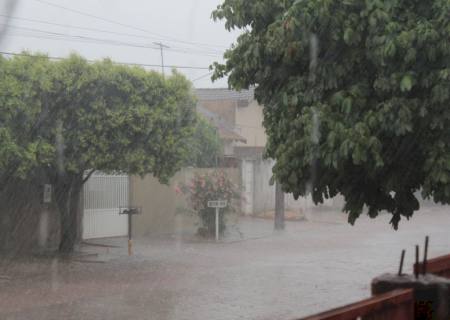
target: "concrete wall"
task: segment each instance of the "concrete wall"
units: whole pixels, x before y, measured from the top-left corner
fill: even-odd
[[[247,107],[241,107],[237,108],[236,113],[236,119],[235,121],[237,130],[241,136],[243,136],[247,141],[247,143],[243,143],[239,142],[236,144],[237,146],[258,147],[264,147],[267,141],[267,137],[263,125],[263,107],[258,104],[254,99]]]
[[[237,107],[237,100],[213,100],[209,101],[201,101],[201,105],[208,110],[217,114],[224,120],[232,126],[234,126],[239,134],[247,140],[247,143],[238,142],[235,146],[263,147],[266,145],[267,139],[263,125],[263,108],[254,100],[250,102],[248,106],[243,106]]]
[[[275,185],[270,186],[269,182],[272,176],[272,168],[274,164],[274,160],[259,160],[254,162],[254,182],[253,203],[254,213],[260,213],[274,210],[275,206]],[[315,206],[310,196],[301,198],[295,200],[292,194],[285,194],[285,206],[286,210],[297,211],[307,214],[309,210]],[[337,197],[334,199],[328,199],[320,206],[324,209],[329,208],[341,209],[343,203],[341,198]]]
[[[60,226],[60,216],[58,211],[54,205],[42,205],[42,189],[43,185],[38,182],[19,182],[10,182],[0,195],[0,251],[10,252],[15,255],[32,252],[49,251],[57,250],[60,236],[59,228]]]
[[[148,175],[143,178],[137,177],[130,177],[130,201],[132,206],[137,206],[142,208],[142,214],[137,216],[133,217],[133,234],[138,237],[147,236],[191,234],[196,233],[198,226],[198,220],[195,214],[190,214],[186,208],[186,201],[182,195],[177,195],[175,191],[176,185],[181,182],[186,183],[193,177],[195,173],[205,173],[213,171],[215,169],[208,169],[186,168],[177,173],[171,180],[169,185],[162,185],[155,177]],[[240,179],[240,174],[238,169],[231,168],[223,169],[227,174],[230,179],[239,185]]]

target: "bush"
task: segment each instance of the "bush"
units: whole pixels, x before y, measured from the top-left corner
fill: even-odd
[[[183,194],[187,197],[189,207],[199,216],[202,225],[199,229],[198,234],[205,237],[209,237],[215,235],[215,209],[207,206],[208,201],[217,200],[227,200],[227,208],[220,209],[219,222],[219,226],[220,234],[223,234],[226,228],[225,219],[226,214],[237,211],[233,200],[238,199],[240,195],[237,186],[229,179],[224,171],[216,170],[211,173],[203,174],[195,174],[193,178],[187,183],[182,183],[177,186],[177,191]]]

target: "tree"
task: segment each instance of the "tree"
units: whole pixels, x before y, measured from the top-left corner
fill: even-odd
[[[42,127],[45,111],[42,103],[38,102],[43,100],[42,92],[44,88],[48,88],[50,84],[48,77],[44,76],[48,67],[47,60],[43,56],[32,59],[25,57],[17,57],[10,60],[0,57],[0,178],[0,191],[4,190],[9,180],[17,178],[24,179],[39,165],[48,161],[54,151],[53,146],[41,137],[39,133]]]
[[[199,115],[197,115],[197,119],[193,135],[188,143],[190,147],[190,151],[186,160],[185,166],[189,166],[201,168],[210,168],[216,166],[218,156],[221,151],[221,142],[218,136],[215,128]]]
[[[445,40],[450,30],[450,2],[441,0],[423,1],[303,0],[268,0],[251,2],[243,0],[225,0],[212,15],[216,19],[224,19],[226,28],[243,30],[236,43],[224,56],[226,61],[224,65],[216,63],[214,78],[229,76],[229,84],[236,89],[256,86],[255,96],[264,107],[264,124],[269,137],[266,154],[275,159],[274,175],[283,185],[283,189],[297,197],[311,193],[315,204],[341,193],[345,199],[344,211],[349,212],[349,222],[353,224],[367,205],[369,217],[376,217],[382,209],[392,213],[391,223],[396,229],[402,216],[408,218],[420,207],[416,193],[421,190],[422,196],[443,204],[450,203],[450,44]]]
[[[42,157],[41,149],[37,149],[36,163],[45,173],[55,191],[55,201],[60,213],[61,227],[61,242],[59,248],[61,252],[71,252],[74,247],[80,222],[79,213],[80,194],[83,186],[92,173],[98,170],[106,172],[119,172],[142,175],[150,173],[157,177],[164,183],[180,168],[189,151],[188,140],[192,134],[195,120],[194,101],[190,84],[184,77],[175,72],[167,80],[155,72],[148,72],[140,68],[117,65],[108,60],[90,64],[79,56],[73,55],[69,58],[55,63],[43,57],[13,58],[9,63],[20,63],[19,59],[24,59],[26,63],[16,67],[17,73],[12,72],[12,77],[16,77],[19,83],[28,83],[28,78],[21,76],[20,69],[26,75],[33,73],[33,63],[46,65],[38,76],[46,80],[44,85],[38,86],[38,94],[22,102],[25,110],[38,110],[25,120],[25,124],[31,126],[40,121],[39,130],[34,134],[53,148],[50,157]],[[21,135],[18,123],[13,121],[6,129],[11,131],[13,137]],[[10,100],[7,96],[5,102],[7,106]]]

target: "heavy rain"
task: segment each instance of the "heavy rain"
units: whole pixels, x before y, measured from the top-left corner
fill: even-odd
[[[450,47],[448,40],[450,4],[445,1],[411,1],[224,0],[152,1],[130,0],[1,0],[0,13],[0,319],[113,319],[185,320],[190,319],[450,319]]]

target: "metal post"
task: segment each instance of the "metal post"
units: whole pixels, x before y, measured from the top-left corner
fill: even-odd
[[[133,255],[132,240],[132,216],[131,212],[132,211],[128,212],[128,254],[129,256]]]
[[[219,209],[217,206],[215,209],[215,236],[217,242],[219,239]]]
[[[161,42],[156,42],[152,43],[160,47],[161,57],[161,66],[163,78],[165,74],[164,69],[164,59],[163,50],[164,48],[168,48],[170,47],[165,45]]]
[[[425,241],[424,253],[423,264],[423,274],[424,276],[427,272],[427,258],[428,252],[429,240],[429,236],[426,236]]]
[[[398,276],[402,276],[403,266],[404,264],[405,250],[402,250],[400,263],[399,267]]]
[[[417,245],[416,244],[415,249],[415,278],[418,279],[419,273],[419,246]]]

